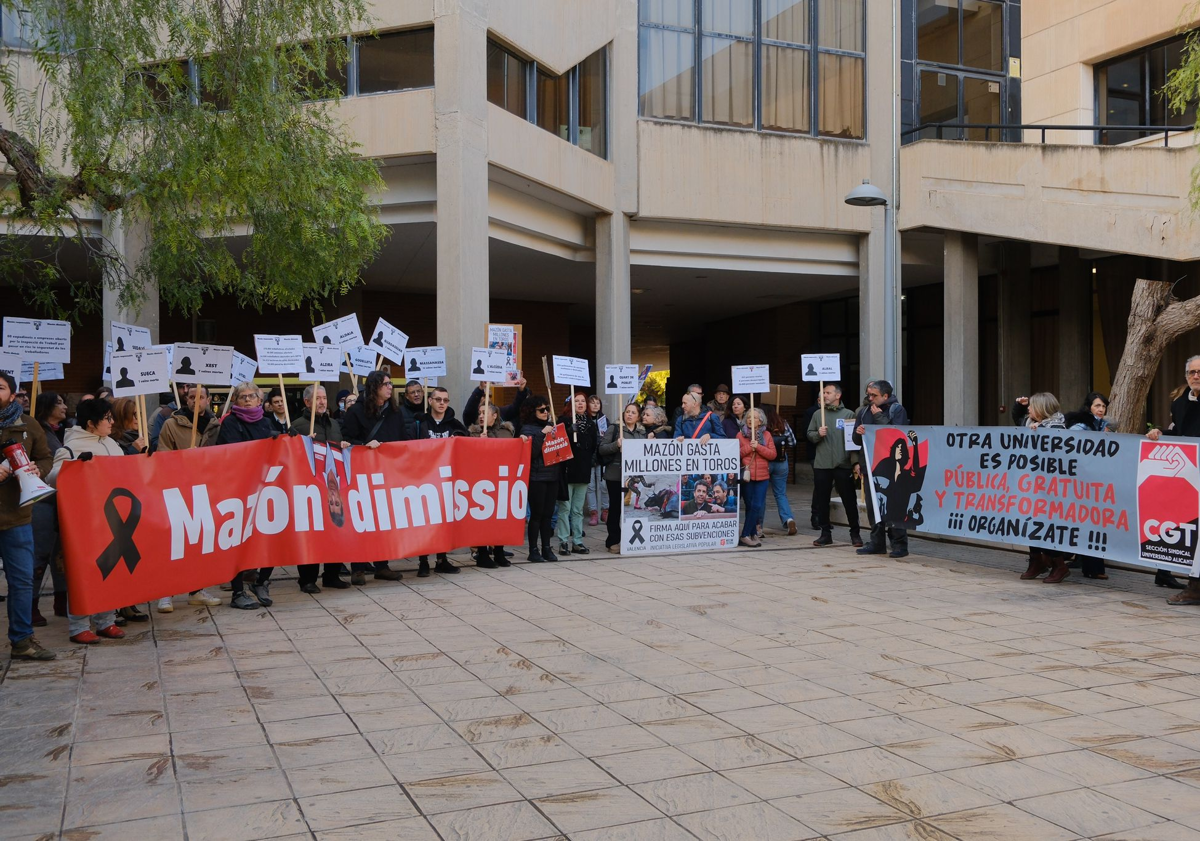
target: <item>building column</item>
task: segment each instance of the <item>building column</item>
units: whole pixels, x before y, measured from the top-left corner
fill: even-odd
[[[944,244],[944,425],[976,426],[979,422],[978,261],[977,235],[946,231]]]
[[[1012,423],[1008,412],[1016,397],[1029,395],[1032,383],[1031,352],[1031,308],[1030,245],[1023,242],[1009,242],[1001,246],[1001,269],[999,273],[999,315],[998,320],[1000,405],[1004,422]]]
[[[595,393],[603,394],[601,379],[605,364],[629,364],[635,362],[631,358],[631,311],[630,288],[629,219],[622,213],[597,215],[595,224],[596,284],[596,370],[592,375],[597,387]],[[610,404],[605,408],[609,418],[619,417],[621,395],[603,398]]]
[[[114,321],[141,326],[148,328],[155,343],[159,342],[160,313],[159,308],[159,292],[156,284],[146,287],[144,299],[138,307],[125,307],[120,304],[118,292],[111,288],[107,278],[102,293],[103,336],[106,342],[110,334],[109,324]],[[102,214],[102,234],[111,249],[131,269],[140,260],[146,244],[144,227],[126,224],[121,211]],[[96,351],[102,353],[104,349],[102,345]]]
[[[886,260],[884,212],[878,211],[872,213],[872,232],[860,238],[859,278],[860,370],[861,383],[843,383],[844,393],[854,395],[860,395],[868,381],[884,377],[885,347],[885,284]]]
[[[1058,381],[1056,388],[1056,395],[1064,409],[1080,405],[1091,390],[1092,336],[1092,280],[1089,268],[1081,259],[1077,248],[1059,247]]]
[[[487,6],[485,0],[439,0],[434,4],[435,46],[435,75],[434,112],[436,139],[437,211],[436,237],[437,255],[437,308],[438,342],[446,349],[449,375],[440,383],[450,390],[453,402],[466,399],[472,387],[465,365],[471,348],[485,344],[490,298],[486,72]]]

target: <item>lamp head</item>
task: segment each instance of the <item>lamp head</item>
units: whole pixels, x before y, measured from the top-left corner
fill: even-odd
[[[878,188],[870,184],[869,179],[864,179],[862,184],[854,188],[844,199],[845,203],[852,206],[865,207],[887,206],[889,202],[887,196]]]

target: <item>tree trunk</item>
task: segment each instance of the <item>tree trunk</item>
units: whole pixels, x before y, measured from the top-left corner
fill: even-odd
[[[1138,279],[1132,294],[1126,343],[1114,380],[1108,416],[1110,422],[1118,432],[1141,434],[1145,432],[1145,412],[1148,393],[1167,345],[1186,332],[1200,326],[1200,296],[1181,302],[1172,295],[1172,283]]]

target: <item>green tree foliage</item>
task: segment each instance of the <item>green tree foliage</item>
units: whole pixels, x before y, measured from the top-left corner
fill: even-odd
[[[0,237],[0,282],[19,284],[44,309],[75,318],[98,307],[99,287],[62,266],[64,253],[80,249],[124,306],[136,309],[154,282],[163,302],[176,311],[193,312],[214,295],[232,295],[242,306],[319,307],[355,285],[361,267],[376,257],[386,233],[369,200],[383,185],[374,164],[359,157],[335,116],[350,48],[345,35],[367,25],[364,0],[39,0],[20,3],[28,28],[26,49],[5,48],[0,58],[0,80],[8,125],[0,125],[0,152],[14,176],[0,195],[0,210],[18,234]],[[135,262],[127,262],[85,222],[98,206],[145,233],[147,246]],[[16,14],[15,0],[0,0],[6,11]]]
[[[1200,29],[1190,33],[1186,39],[1182,63],[1178,68],[1170,72],[1166,84],[1161,91],[1152,92],[1152,96],[1163,96],[1173,113],[1184,114],[1190,106],[1200,101]],[[1192,181],[1190,191],[1190,198],[1193,208],[1200,208],[1200,163],[1196,164],[1192,171]],[[1193,20],[1200,9],[1200,2],[1188,3],[1180,15],[1180,22]],[[1200,131],[1200,117],[1199,115],[1196,129]]]

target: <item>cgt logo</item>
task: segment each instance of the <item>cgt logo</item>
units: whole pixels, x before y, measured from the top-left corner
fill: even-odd
[[[1145,457],[1145,461],[1154,462],[1157,471],[1160,475],[1173,476],[1180,476],[1189,466],[1189,462],[1180,446],[1171,444],[1159,444],[1153,448],[1149,454]]]
[[[1197,528],[1196,523],[1179,523],[1169,520],[1160,521],[1155,519],[1148,519],[1143,522],[1143,540],[1159,542],[1169,545],[1176,545],[1181,543],[1185,547],[1192,547],[1195,543]]]

